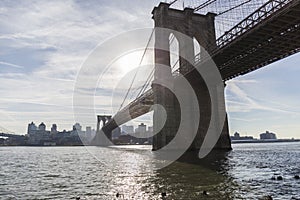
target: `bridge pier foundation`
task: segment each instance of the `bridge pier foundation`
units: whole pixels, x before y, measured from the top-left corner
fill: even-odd
[[[156,102],[160,105],[164,107],[164,110],[158,107],[154,108],[153,120],[153,124],[154,132],[158,134],[153,136],[153,141],[152,150],[157,150],[162,148],[168,144],[174,137],[177,131],[179,124],[180,123],[176,123],[178,115],[177,111],[179,110],[173,108],[175,108],[175,107],[178,103],[174,95],[169,89],[165,88],[162,86],[153,84],[152,86],[154,93],[154,102]]]
[[[165,108],[166,114],[160,109],[154,109],[153,122],[155,132],[159,132],[153,137],[153,145],[152,150],[158,150],[162,148],[168,144],[175,136],[178,130],[180,124],[181,116],[180,105],[173,93],[169,90],[159,85],[153,85],[154,97],[154,104],[160,104]],[[198,127],[197,134],[188,150],[192,151],[196,150],[198,151],[201,147],[208,131],[210,123],[218,123],[212,119],[211,110],[211,101],[209,92],[205,83],[200,75],[191,74],[191,75],[186,77],[193,86],[193,88],[197,96],[197,103],[199,108],[200,114],[200,121],[195,121],[193,109],[193,106],[195,102],[191,102],[190,107],[181,109],[187,109],[191,112],[190,118],[186,119],[191,126],[196,123],[198,123]],[[224,121],[223,129],[221,133],[214,132],[213,134],[216,134],[219,139],[217,141],[213,149],[218,150],[231,150],[231,143],[229,134],[229,130],[227,114],[225,113],[226,117]],[[221,114],[220,112],[227,112],[224,110],[218,110],[219,114]],[[165,115],[167,116],[164,126],[163,124]],[[176,82],[175,80],[174,85],[176,91]],[[220,103],[224,103],[224,101],[220,101]],[[217,118],[220,116],[218,115],[215,117]],[[192,134],[190,133],[184,133],[187,134]],[[160,130],[161,126],[163,128]]]

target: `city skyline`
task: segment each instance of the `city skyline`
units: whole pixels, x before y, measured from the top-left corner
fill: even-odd
[[[153,125],[146,124],[142,122],[136,126],[131,124],[124,124],[120,126],[121,134],[130,134],[138,132],[146,132],[146,131],[151,132],[153,131]],[[55,127],[55,132],[59,132],[70,131],[71,129],[70,130],[66,129],[59,129],[58,126],[59,128],[58,124],[55,123],[48,126],[48,125],[43,122],[37,123],[36,125],[36,123],[32,121],[32,122],[28,124],[27,128],[27,132],[23,134],[25,135],[28,134],[30,128],[28,127],[32,125],[36,126],[35,127],[35,130],[39,130],[41,125],[46,126],[42,129],[47,131],[47,128],[47,127],[51,127],[48,130],[51,130],[52,133],[52,129]],[[86,131],[89,130],[95,132],[96,130],[94,127],[90,126],[86,126],[85,129],[83,128],[79,122],[77,122],[71,126],[72,130],[82,131]],[[235,136],[233,135],[238,134],[241,136],[246,137],[248,136],[253,137],[252,135],[248,135],[247,133],[241,133],[237,131],[233,133],[230,133],[230,136]],[[145,131],[144,131],[140,131],[139,128],[141,126],[145,126]],[[266,131],[262,133],[258,133],[258,137],[259,136],[262,134],[269,133],[269,132],[267,129]],[[1,130],[0,132],[1,134]]]
[[[1,43],[0,64],[0,89],[2,96],[0,100],[1,105],[0,109],[1,113],[0,126],[16,133],[26,133],[26,124],[30,121],[42,121],[46,124],[58,123],[63,130],[75,123],[73,116],[72,97],[76,76],[82,64],[92,50],[100,43],[116,34],[138,28],[153,27],[151,11],[160,1],[144,1],[118,2],[118,7],[116,2],[105,1],[89,3],[69,0],[64,2],[59,1],[47,2],[1,2],[0,14],[2,19],[0,23],[0,39]],[[299,64],[300,54],[294,55],[244,76],[239,77],[227,82],[226,91],[226,102],[229,120],[230,135],[237,131],[244,135],[252,135],[256,137],[261,133],[267,130],[274,132],[281,138],[300,138],[300,105],[299,101],[300,95]],[[110,95],[107,88],[101,88],[97,93],[96,114],[111,113],[110,104]],[[149,123],[149,114],[147,118],[138,119],[132,122],[135,126],[141,122]],[[95,123],[81,125],[96,127],[96,116]],[[129,64],[137,65],[135,60],[128,60]],[[122,66],[122,73],[129,72]]]
[[[44,125],[45,126],[45,130],[47,130],[47,126],[49,130],[53,128],[54,126],[56,131],[64,131],[69,129],[59,129],[59,124],[55,123],[51,124],[46,124],[42,121],[38,123],[36,123],[33,121],[27,124],[27,131],[29,125],[34,125],[37,129],[40,125]],[[121,126],[120,127],[122,131],[126,132],[128,132],[123,129],[128,128],[129,128],[133,130],[132,132],[135,132],[140,125],[141,125],[145,126],[147,130],[150,129],[154,128],[152,127],[154,126],[143,123],[141,123],[137,125],[138,126],[132,125],[124,124]],[[85,130],[90,129],[95,131],[96,129],[95,127],[91,126],[87,126],[83,127],[80,122],[77,122],[75,123],[68,128],[72,128],[74,131],[74,126],[76,130]],[[81,128],[78,128],[79,127]]]

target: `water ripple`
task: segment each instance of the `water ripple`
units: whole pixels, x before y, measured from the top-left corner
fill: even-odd
[[[127,199],[161,199],[161,193],[166,191],[167,199],[247,199],[260,199],[269,194],[275,199],[300,199],[300,180],[295,180],[294,175],[300,175],[299,159],[300,155],[300,143],[286,144],[281,144],[235,144],[232,152],[212,160],[208,159],[198,163],[176,162],[166,168],[154,171],[148,166],[152,164],[143,154],[150,150],[146,147],[140,147],[136,150],[128,148],[124,151],[119,149],[91,147],[76,147],[0,147],[0,179],[0,199],[75,199],[79,197],[83,199],[114,199],[117,192]],[[103,155],[103,159],[97,161],[90,153]],[[272,180],[272,177],[282,176],[284,180]],[[202,191],[207,191],[208,195],[204,195]]]

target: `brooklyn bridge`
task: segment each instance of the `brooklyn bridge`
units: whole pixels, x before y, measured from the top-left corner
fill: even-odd
[[[105,145],[99,134],[104,133],[111,141],[111,132],[118,126],[154,110],[153,119],[154,131],[158,132],[153,138],[153,150],[158,150],[170,143],[178,130],[182,118],[178,99],[171,90],[155,83],[157,81],[166,79],[171,80],[175,91],[183,76],[188,81],[196,94],[200,115],[199,120],[194,118],[192,112],[189,118],[191,124],[197,124],[196,136],[191,144],[189,149],[200,149],[205,142],[206,134],[215,134],[208,132],[211,121],[216,121],[219,116],[225,116],[224,124],[222,120],[222,128],[217,140],[214,144],[214,149],[231,149],[226,109],[217,109],[217,117],[212,115],[213,101],[206,80],[197,69],[209,67],[209,62],[213,61],[219,72],[223,85],[223,92],[227,81],[246,74],[296,53],[300,52],[300,0],[249,0],[229,1],[230,5],[218,0],[199,1],[197,5],[190,5],[182,9],[177,9],[175,0],[168,3],[161,3],[153,9],[152,16],[154,23],[154,32],[155,50],[154,54],[155,66],[154,71],[148,79],[135,100],[124,106],[113,116],[98,116],[97,133],[92,143],[94,145]],[[174,66],[170,61],[170,46],[175,37],[178,42],[179,50],[178,69],[174,70]],[[164,106],[167,117],[161,129],[161,113],[152,106],[157,104]],[[193,39],[197,41],[204,50],[195,55]],[[220,31],[219,25],[231,22],[231,26]],[[219,99],[218,103],[225,108],[225,97],[221,95],[223,99]],[[169,66],[169,70],[161,70],[160,65]],[[188,36],[190,40],[182,39],[181,34]],[[169,31],[157,31],[161,28]],[[100,121],[104,124],[100,130]],[[218,90],[216,85],[214,90]]]

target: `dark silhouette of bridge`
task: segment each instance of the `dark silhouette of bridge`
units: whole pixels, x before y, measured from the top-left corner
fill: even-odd
[[[216,65],[221,75],[223,82],[248,73],[296,53],[300,51],[300,0],[269,0],[218,38],[216,40],[215,19],[216,14],[208,13],[205,15],[195,12],[201,5],[195,9],[187,8],[180,10],[170,8],[170,4],[162,3],[157,7],[152,11],[155,27],[165,28],[183,33],[197,40],[201,46],[205,48]],[[148,89],[128,105],[119,110],[102,128],[107,137],[111,139],[111,131],[120,125],[140,116],[152,111],[152,105],[156,104],[160,104],[167,107],[166,111],[168,116],[164,127],[153,139],[153,149],[156,150],[161,148],[171,141],[178,128],[178,124],[180,120],[179,106],[172,92],[158,86],[152,84],[152,88]],[[178,77],[183,76],[189,81],[196,93],[199,101],[200,112],[202,117],[199,123],[198,133],[190,149],[196,149],[200,148],[208,128],[208,125],[211,119],[211,101],[203,78],[192,65],[198,67],[205,66],[207,61],[206,56],[201,54],[196,55],[192,54],[193,48],[191,43],[191,47],[180,53],[179,58],[180,68],[172,74],[176,84]],[[227,117],[221,135],[215,146],[216,149],[230,149],[231,145],[229,135]],[[157,50],[155,50],[155,63],[170,66],[170,53]],[[169,49],[169,35],[155,35],[155,44],[163,44]],[[194,63],[189,63],[183,59],[181,54],[188,54],[188,56],[193,56]],[[98,132],[92,144],[100,145]],[[154,79],[161,78],[159,74],[158,68],[155,68]],[[154,114],[154,129],[155,131],[157,121],[155,111]],[[179,37],[177,37],[180,46],[182,45]]]

